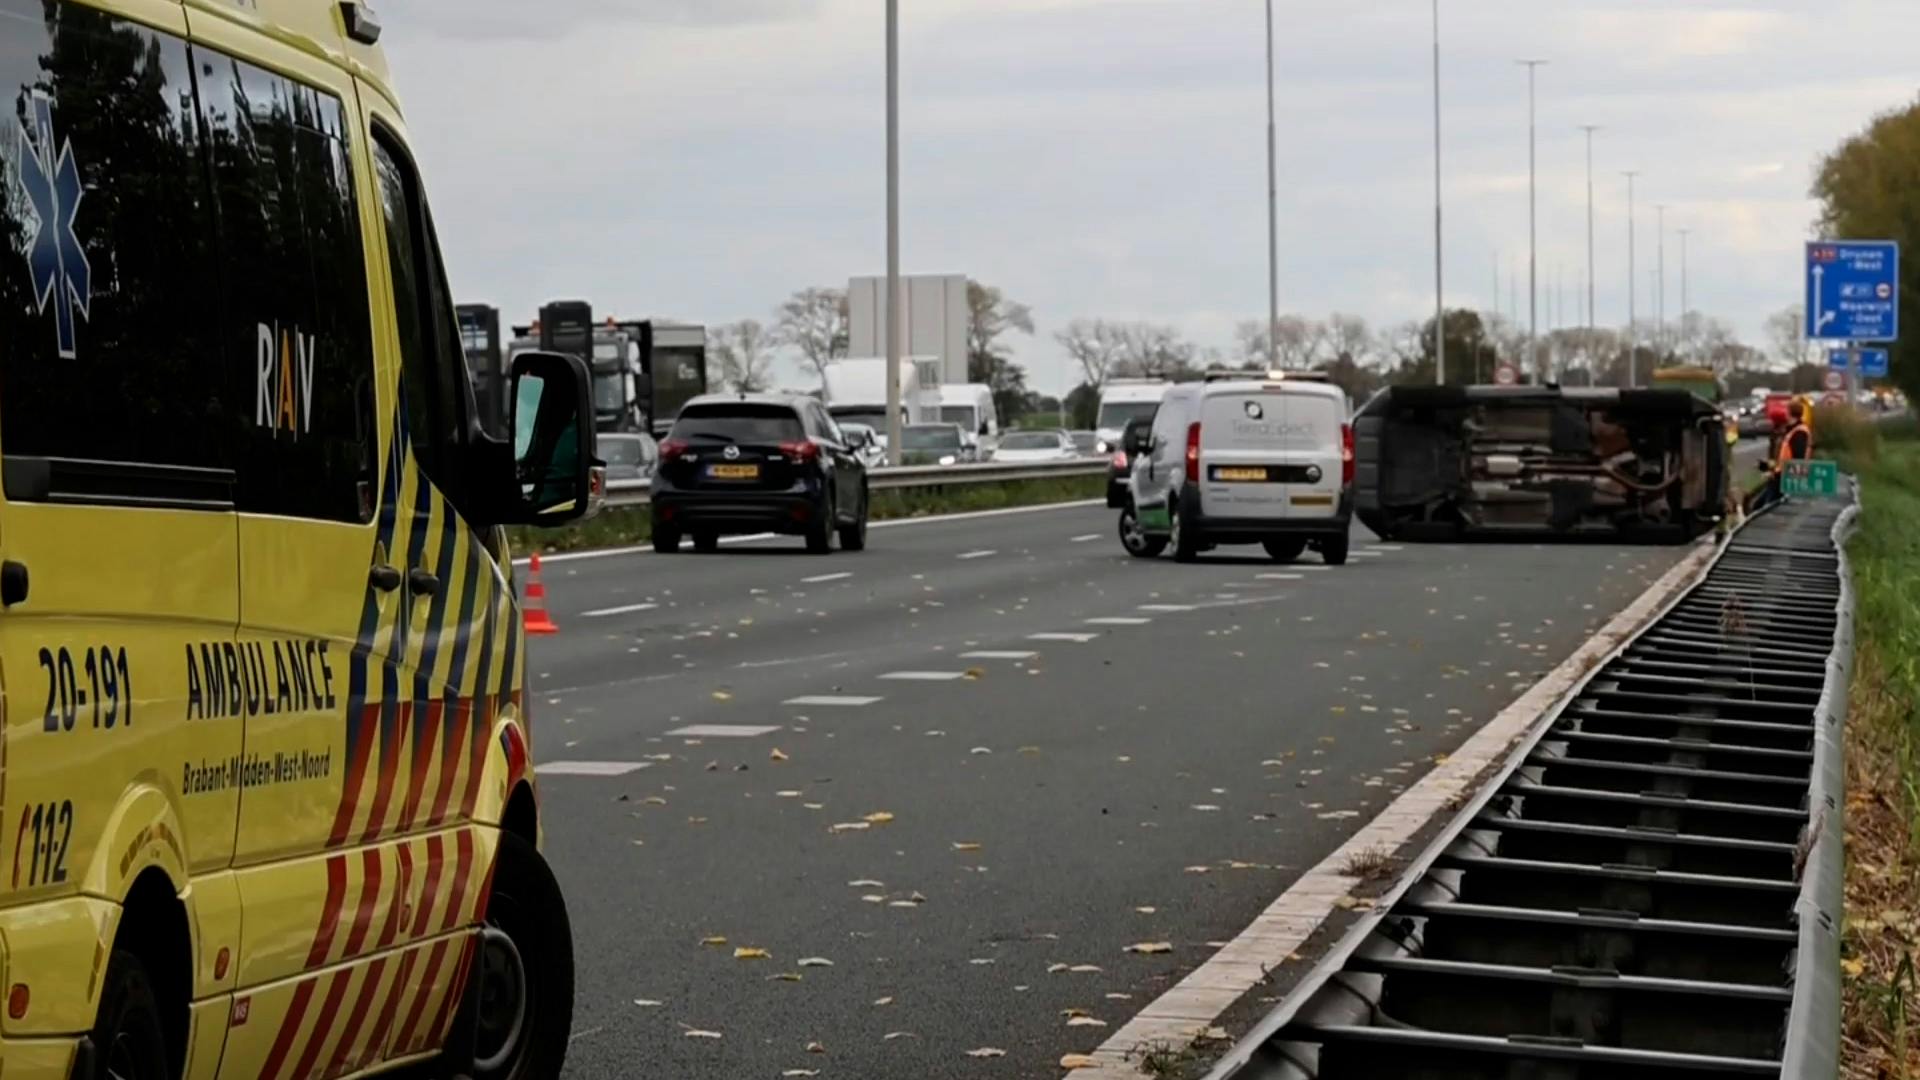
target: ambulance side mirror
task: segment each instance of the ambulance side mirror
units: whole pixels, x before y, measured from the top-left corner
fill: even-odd
[[[515,499],[508,523],[552,527],[576,520],[596,509],[604,490],[604,467],[597,460],[591,381],[586,364],[576,356],[538,351],[516,354],[512,364],[512,407],[510,423]]]

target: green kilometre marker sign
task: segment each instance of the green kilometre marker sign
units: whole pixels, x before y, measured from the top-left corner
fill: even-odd
[[[1839,496],[1839,471],[1836,461],[1821,459],[1786,462],[1781,477],[1781,490],[1783,495],[1790,496],[1830,498]]]

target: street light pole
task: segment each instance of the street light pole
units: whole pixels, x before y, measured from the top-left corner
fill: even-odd
[[[1657,256],[1655,277],[1656,349],[1663,357],[1668,348],[1668,339],[1665,315],[1664,238],[1664,212],[1667,208],[1667,204],[1656,204],[1657,222]]]
[[[1277,159],[1275,111],[1273,11],[1273,0],[1266,0],[1267,110],[1267,135],[1269,218],[1269,315],[1268,368],[1277,369],[1278,308],[1277,203]]]
[[[1432,7],[1433,41],[1433,72],[1435,228],[1436,384],[1444,385],[1446,381],[1446,357],[1444,324],[1443,261],[1441,131],[1439,0],[1433,0]]]
[[[902,290],[900,273],[898,83],[899,55],[898,28],[898,0],[887,0],[886,9],[887,275],[887,363],[886,378],[888,462],[896,465],[902,460],[903,436],[900,412],[901,398],[901,363],[903,348]]]
[[[1528,68],[1529,161],[1529,322],[1527,356],[1527,364],[1538,378],[1537,310],[1537,197],[1535,84],[1537,67],[1548,62],[1540,59],[1524,59],[1515,62]]]
[[[1629,360],[1628,386],[1633,387],[1638,385],[1638,368],[1637,287],[1635,261],[1634,180],[1640,174],[1637,169],[1621,173],[1627,178],[1629,239],[1628,250],[1629,316],[1628,332]]]
[[[1689,309],[1688,286],[1688,239],[1691,229],[1682,228],[1677,230],[1680,241],[1681,274],[1680,295],[1680,315],[1679,332],[1691,360],[1692,343],[1687,334]]]
[[[1587,294],[1586,327],[1588,331],[1587,350],[1591,351],[1595,347],[1594,284],[1594,211],[1593,166],[1593,135],[1601,126],[1588,124],[1579,127],[1585,133],[1586,149],[1587,220],[1587,272],[1586,276]]]

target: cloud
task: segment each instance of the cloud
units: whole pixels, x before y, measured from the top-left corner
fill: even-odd
[[[543,0],[533,5],[521,0],[388,0],[379,8],[384,19],[396,32],[433,35],[451,40],[500,38],[521,41],[548,41],[629,24],[699,27],[750,24],[804,19],[819,12],[823,0]]]

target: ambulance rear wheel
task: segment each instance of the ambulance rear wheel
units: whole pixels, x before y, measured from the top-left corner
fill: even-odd
[[[167,1050],[159,1004],[142,961],[131,952],[116,949],[111,956],[91,1040],[94,1051],[92,1071],[81,1080],[173,1080],[178,1075]]]
[[[474,1080],[544,1080],[561,1075],[573,1014],[574,983],[573,944],[564,899],[549,867],[534,846],[514,833],[503,831],[487,912],[475,960],[478,976],[462,1014],[471,1011],[475,1034]]]

